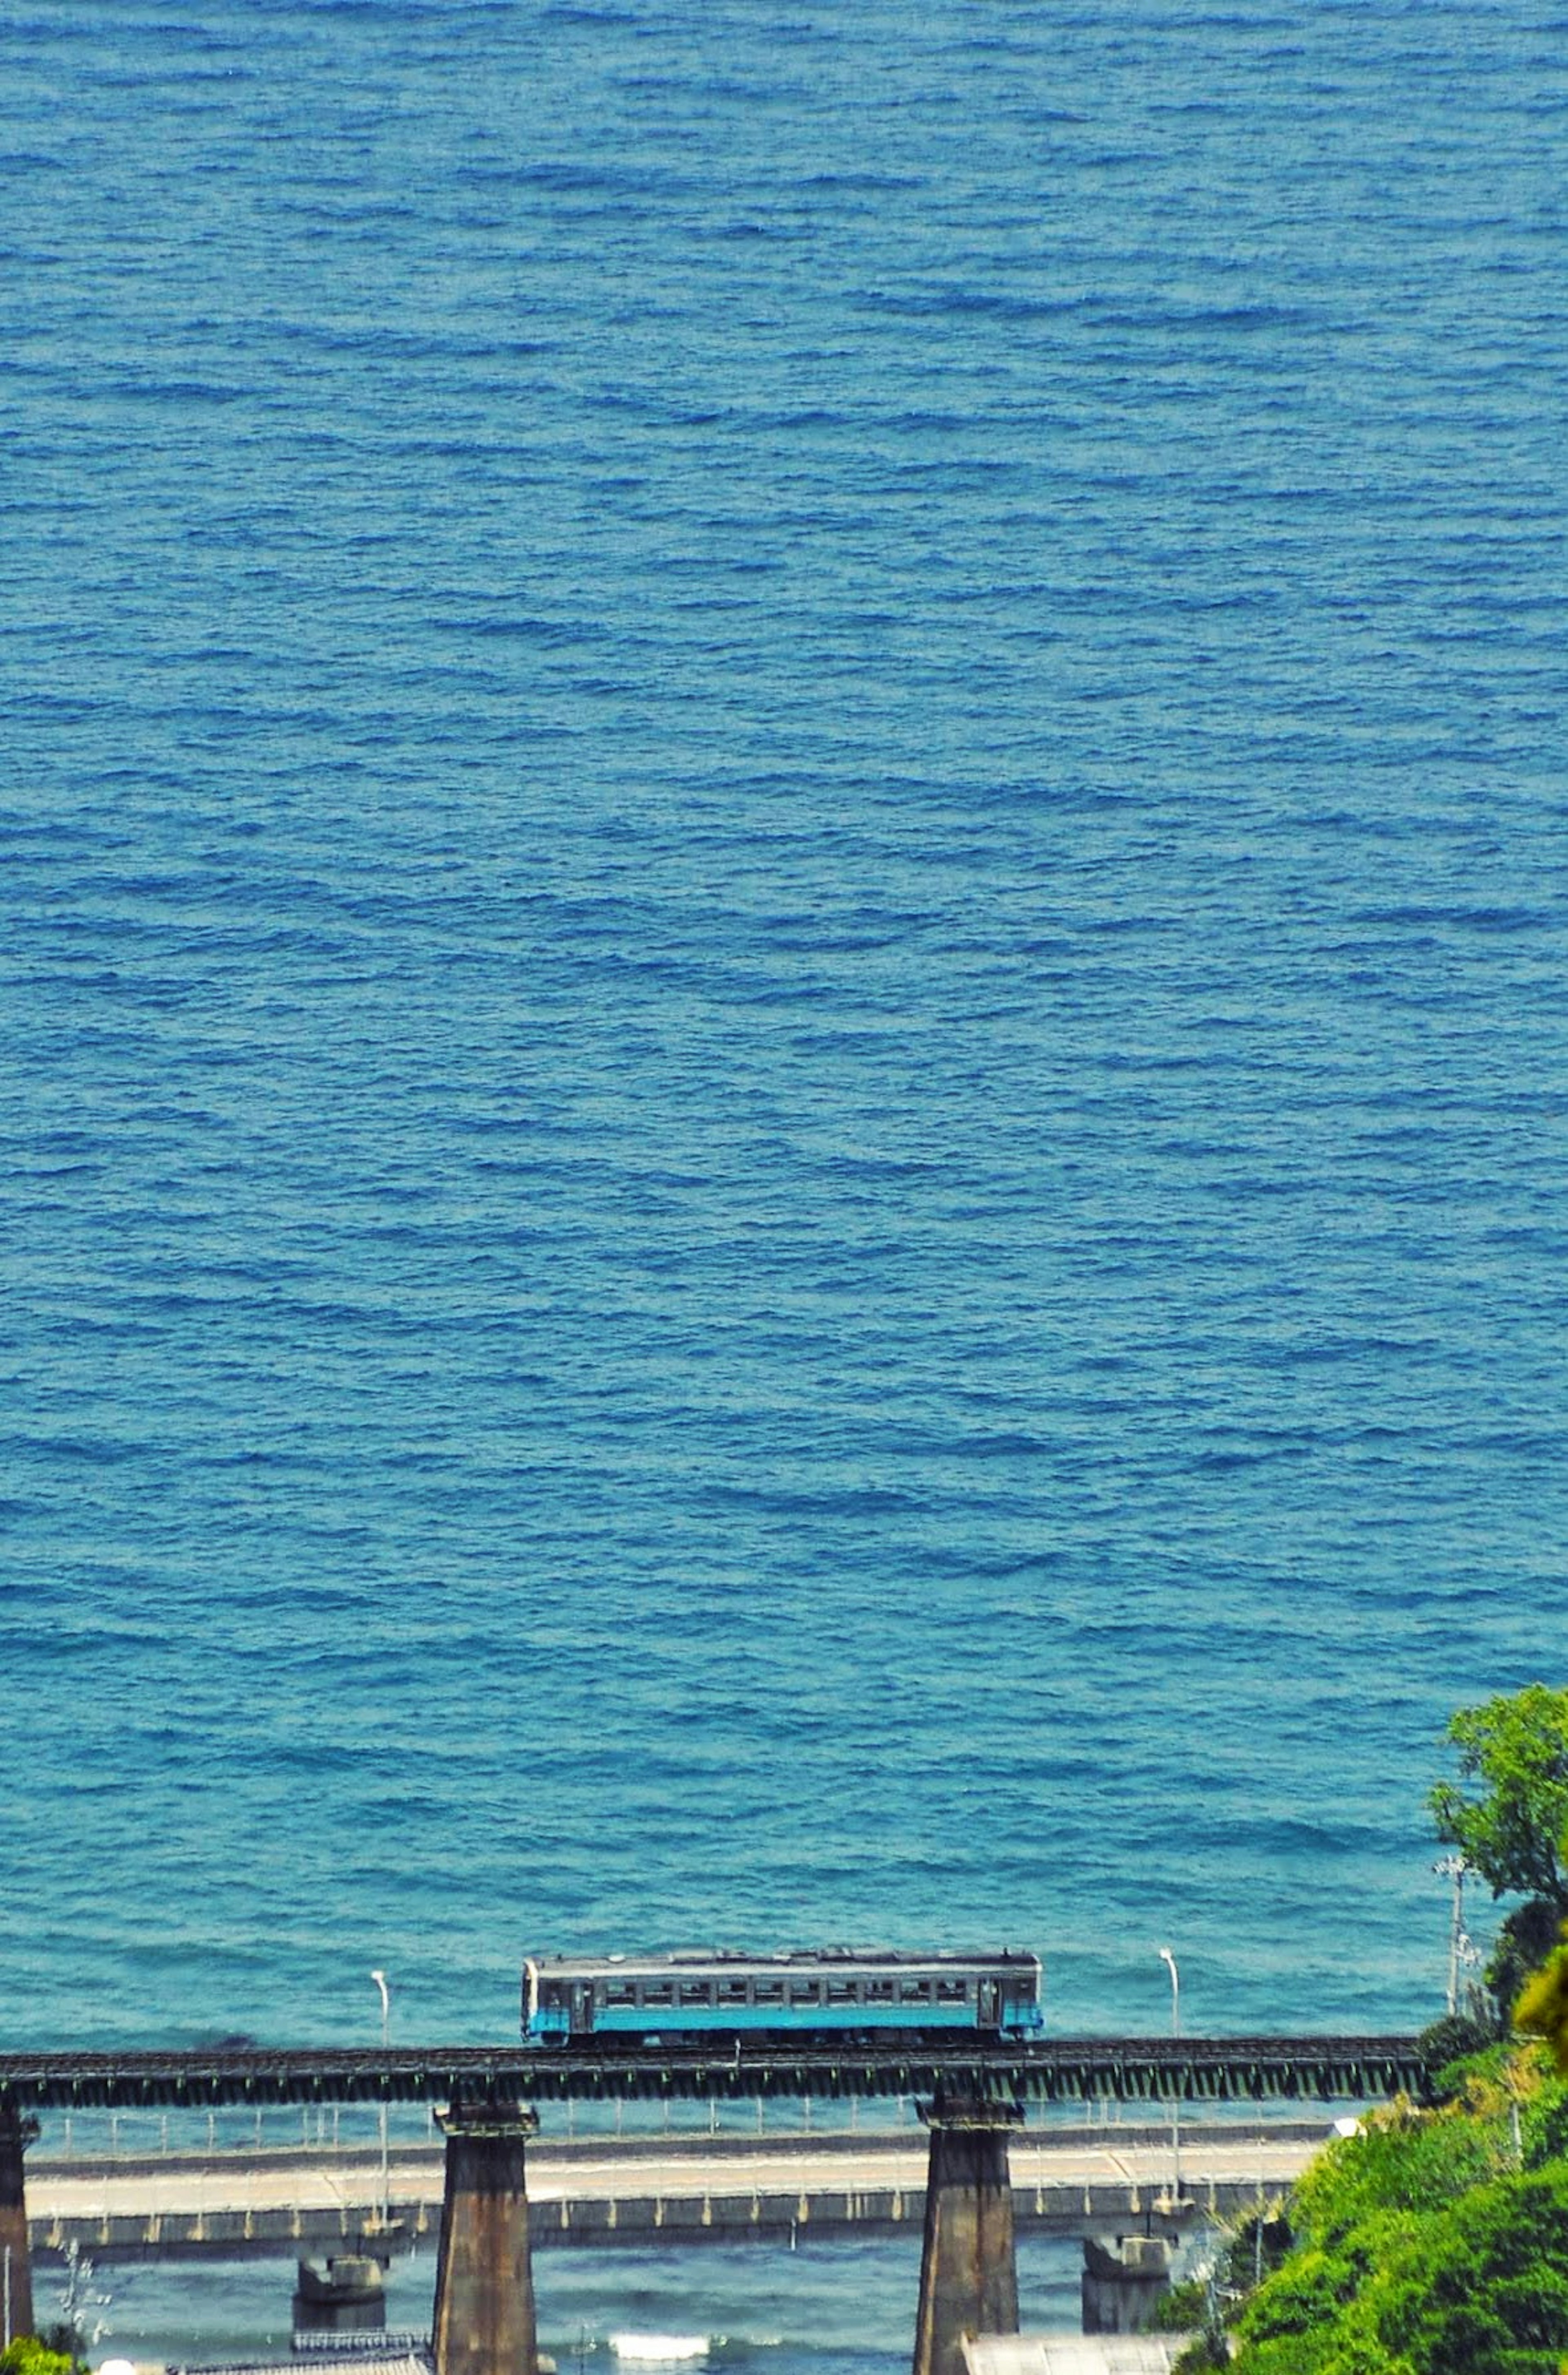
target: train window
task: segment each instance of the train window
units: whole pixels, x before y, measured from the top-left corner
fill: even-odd
[[[748,1983],[746,1979],[724,1979],[719,1985],[719,2002],[725,2006],[737,2007],[745,2005],[748,2002]]]
[[[943,1977],[937,1980],[937,2002],[941,2004],[965,2003],[970,1998],[969,1983],[963,1979]]]
[[[713,2001],[712,1982],[705,1980],[684,1980],[680,1983],[679,2001],[683,2006],[703,2006],[711,2004]]]
[[[635,2005],[637,1994],[635,1983],[628,1980],[613,1980],[603,1983],[598,1999],[607,2007],[624,2007]]]
[[[784,2001],[784,1981],[777,1979],[760,1979],[755,1981],[752,2000],[759,2006],[781,2005]]]
[[[925,2004],[930,2002],[930,1983],[928,1979],[906,1976],[900,1982],[900,2001],[906,2004]]]
[[[645,1982],[641,1991],[641,2002],[646,2007],[670,2006],[674,2002],[673,1983],[666,1981]]]
[[[891,2003],[894,1999],[894,1985],[890,1979],[868,1979],[864,1985],[865,2001],[869,2003]]]
[[[792,2005],[814,2005],[820,2002],[819,1982],[815,1979],[793,1978],[789,1983],[789,2000]]]
[[[559,1980],[548,1979],[541,1984],[540,2000],[543,2005],[554,2008],[563,2006],[566,2001],[564,1983]]]
[[[830,2005],[841,2005],[853,2004],[859,2000],[859,1984],[852,1978],[830,1978],[827,1983],[827,2001]]]

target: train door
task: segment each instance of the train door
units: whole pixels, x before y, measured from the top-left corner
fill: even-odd
[[[1001,1988],[998,1979],[982,1978],[978,1983],[978,2026],[983,2029],[996,2030],[1001,2027]]]
[[[569,1997],[569,2025],[571,2035],[589,2034],[593,2028],[593,1984],[586,1980],[575,1980],[571,1983]]]

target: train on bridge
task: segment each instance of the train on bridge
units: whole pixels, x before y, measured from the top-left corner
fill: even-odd
[[[807,2035],[857,2044],[926,2046],[972,2039],[1026,2043],[1043,2035],[1040,1958],[1010,1950],[987,1955],[919,1954],[845,1947],[754,1956],[739,1952],[688,1951],[650,1957],[542,1956],[526,1959],[522,1974],[523,2042],[546,2049],[591,2041],[655,2047],[690,2040],[797,2043]]]

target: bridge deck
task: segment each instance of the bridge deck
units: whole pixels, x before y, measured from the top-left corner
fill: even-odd
[[[660,2049],[439,2047],[374,2050],[198,2049],[0,2054],[0,2108],[15,2110],[250,2106],[366,2101],[751,2100],[760,2097],[915,2096],[944,2086],[989,2097],[1040,2101],[1091,2099],[1195,2102],[1247,2099],[1356,2100],[1424,2089],[1427,2074],[1416,2037],[1402,2035],[1191,2038],[1067,2038],[1020,2045],[961,2040],[937,2050],[891,2050],[837,2040],[784,2048],[714,2040]]]
[[[909,2132],[817,2139],[638,2140],[634,2145],[538,2143],[528,2154],[533,2239],[537,2245],[778,2238],[797,2230],[920,2227],[927,2168],[925,2140]],[[29,2188],[32,2248],[58,2251],[75,2239],[98,2258],[201,2257],[342,2246],[380,2223],[382,2177],[378,2153],[183,2156],[133,2165],[38,2163]],[[1016,2216],[1020,2226],[1061,2233],[1097,2231],[1142,2215],[1224,2211],[1287,2187],[1328,2134],[1326,2123],[1230,2123],[1185,2131],[1180,2154],[1185,2212],[1171,2212],[1172,2138],[1149,2128],[1016,2137],[1009,2151]],[[444,2179],[440,2146],[397,2149],[387,2170],[390,2216],[407,2239],[435,2237]]]

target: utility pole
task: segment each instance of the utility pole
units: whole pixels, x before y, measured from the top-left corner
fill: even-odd
[[[1468,1944],[1463,1927],[1463,1886],[1468,1866],[1464,1858],[1456,1854],[1442,1858],[1432,1866],[1434,1873],[1451,1879],[1453,1885],[1446,2004],[1449,2016],[1457,2014],[1459,1999],[1459,1975],[1463,1945]]]

